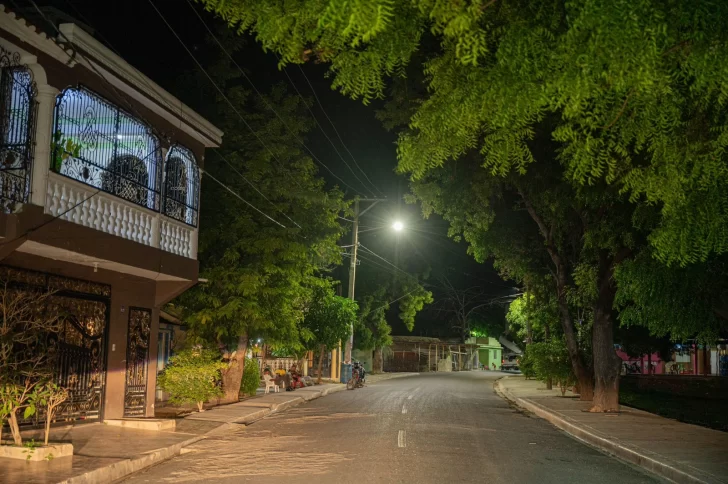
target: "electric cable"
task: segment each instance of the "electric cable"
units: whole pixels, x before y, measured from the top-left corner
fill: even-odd
[[[153,0],[148,0],[149,3],[164,23],[169,29],[198,67],[202,71],[218,92],[240,118],[249,130],[254,133],[259,142],[263,145],[276,160],[281,163],[277,156],[273,152],[263,141],[257,133],[252,128],[242,115],[211,76],[194,55],[168,21],[162,12],[158,9]],[[345,186],[357,193],[355,189],[338,176],[325,164],[319,160],[313,153],[309,151],[312,157],[334,177],[338,180]]]

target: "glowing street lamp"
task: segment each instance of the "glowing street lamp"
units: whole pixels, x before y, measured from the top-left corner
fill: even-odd
[[[398,232],[403,230],[404,227],[402,222],[398,221],[397,221],[393,224],[392,228],[396,231]]]

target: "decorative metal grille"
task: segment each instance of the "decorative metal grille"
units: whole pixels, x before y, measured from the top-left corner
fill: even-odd
[[[149,127],[89,90],[80,87],[66,89],[58,96],[56,104],[54,136],[55,142],[53,160],[59,159],[68,141],[79,148],[78,157],[66,152],[67,158],[62,161],[59,172],[63,175],[152,210],[159,211],[161,198],[160,194],[162,161],[160,143]]]
[[[192,226],[197,226],[199,203],[199,191],[200,185],[198,167],[193,153],[188,149],[180,145],[174,145],[169,151],[165,165],[163,214]]]
[[[126,372],[126,384],[124,406],[124,417],[145,416],[146,403],[150,332],[151,326],[151,311],[147,309],[130,308],[129,315]]]
[[[104,336],[108,315],[108,301],[98,301],[62,296],[52,296],[51,306],[62,314],[65,320],[62,332],[57,335],[51,335],[51,338],[57,338],[56,353],[56,381],[58,385],[69,390],[69,399],[60,407],[56,417],[56,421],[99,418],[100,414],[103,390],[105,382],[105,367]]]
[[[60,406],[55,421],[68,421],[80,419],[95,419],[100,417],[105,381],[105,334],[108,323],[110,287],[105,285],[4,266],[0,266],[0,280],[8,283],[13,290],[35,294],[56,291],[38,310],[39,314],[45,312],[58,316],[61,323],[59,332],[49,332],[43,341],[38,341],[24,350],[46,351],[52,361],[55,383],[69,390],[69,399]],[[20,423],[26,425],[38,425],[46,420],[45,410],[41,407],[34,416]]]
[[[11,212],[15,204],[27,202],[30,189],[30,176],[35,134],[35,122],[37,89],[31,71],[26,67],[20,65],[20,57],[18,53],[12,53],[0,47],[0,208],[6,212]]]

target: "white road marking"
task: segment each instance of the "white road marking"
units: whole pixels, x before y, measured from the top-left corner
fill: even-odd
[[[402,414],[406,414],[407,412],[407,410],[405,406],[403,406],[402,410]]]
[[[413,395],[411,395],[406,398],[409,400],[411,400],[413,397]]]
[[[399,430],[398,435],[398,447],[402,448],[406,447],[406,437],[405,430]]]

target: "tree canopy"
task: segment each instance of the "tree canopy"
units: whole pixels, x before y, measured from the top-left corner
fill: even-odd
[[[230,371],[224,374],[223,383],[234,393],[239,389],[247,338],[261,336],[271,343],[299,344],[299,328],[319,277],[340,260],[337,242],[344,231],[336,217],[348,208],[339,189],[327,190],[323,179],[318,176],[313,160],[304,154],[298,142],[311,126],[304,100],[297,96],[289,96],[282,86],[276,86],[266,95],[259,97],[244,88],[242,73],[215,49],[208,57],[208,69],[233,105],[234,110],[200,72],[191,73],[181,80],[180,92],[187,93],[185,100],[226,132],[223,147],[209,155],[205,170],[223,184],[203,177],[199,243],[200,276],[208,281],[198,285],[183,295],[179,303],[187,309],[186,319],[197,338],[218,343],[231,361],[232,382],[226,379]],[[226,39],[234,51],[237,40]],[[244,127],[243,121],[254,127],[254,133]],[[259,210],[253,209],[239,197],[244,193],[244,199]]]
[[[550,134],[560,144],[559,157],[568,180],[584,186],[604,179],[631,198],[659,207],[660,218],[649,238],[660,260],[684,264],[705,259],[712,253],[724,253],[728,247],[727,166],[725,162],[727,38],[728,5],[724,2],[595,0],[536,2],[526,0],[453,3],[429,1],[374,0],[370,2],[305,1],[290,5],[262,0],[240,3],[221,0],[200,0],[207,9],[217,13],[239,32],[251,32],[264,48],[280,54],[281,63],[301,63],[313,58],[330,64],[332,86],[347,95],[367,101],[386,96],[388,77],[403,77],[411,62],[417,61],[427,83],[427,96],[418,104],[398,142],[400,169],[418,179],[430,170],[475,149],[482,155],[482,166],[493,174],[522,173],[537,160],[527,143],[534,137],[534,125],[552,116],[556,121]]]

